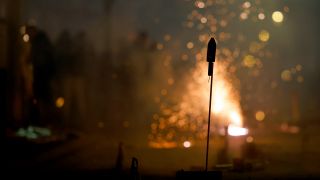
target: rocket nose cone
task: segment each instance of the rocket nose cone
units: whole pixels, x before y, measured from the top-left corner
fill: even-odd
[[[212,36],[209,41],[208,46],[214,46],[215,47],[216,46],[216,42],[214,38]]]
[[[208,43],[207,56],[207,61],[210,62],[215,62],[216,45],[216,44],[215,40],[212,36]]]

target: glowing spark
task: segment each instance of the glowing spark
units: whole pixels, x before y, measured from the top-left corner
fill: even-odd
[[[232,125],[229,125],[228,130],[228,134],[231,136],[243,136],[248,134],[248,129]]]
[[[191,146],[191,142],[189,141],[185,141],[184,140],[183,145],[185,148],[190,148]]]

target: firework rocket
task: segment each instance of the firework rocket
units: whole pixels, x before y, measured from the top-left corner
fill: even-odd
[[[207,53],[207,62],[209,63],[208,68],[208,76],[212,76],[213,74],[213,68],[215,60],[216,50],[216,43],[214,38],[211,38],[208,44]]]

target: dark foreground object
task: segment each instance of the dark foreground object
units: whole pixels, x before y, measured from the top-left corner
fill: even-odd
[[[196,180],[200,179],[203,180],[222,179],[222,172],[220,171],[207,171],[209,172],[201,171],[185,171],[181,170],[176,173],[176,179],[179,180]]]

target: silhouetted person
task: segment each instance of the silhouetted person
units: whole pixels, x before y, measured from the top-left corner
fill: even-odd
[[[33,26],[28,26],[27,29],[27,33],[29,36],[31,45],[31,49],[29,63],[33,64],[32,65],[33,77],[33,83],[32,87],[33,91],[33,98],[34,96],[33,102],[35,105],[35,109],[34,116],[32,120],[36,119],[36,123],[41,124],[46,124],[50,115],[50,108],[53,103],[52,98],[52,90],[51,85],[54,75],[54,68],[53,49],[52,45],[48,37],[44,32],[39,30]]]
[[[131,172],[131,179],[134,180],[140,180],[140,176],[138,170],[138,159],[134,157],[133,156],[130,170]]]

